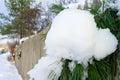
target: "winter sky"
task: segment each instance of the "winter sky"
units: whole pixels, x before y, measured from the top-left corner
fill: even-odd
[[[0,13],[4,13],[6,16],[8,12],[7,13],[7,9],[4,4],[4,0],[1,0],[0,3]]]

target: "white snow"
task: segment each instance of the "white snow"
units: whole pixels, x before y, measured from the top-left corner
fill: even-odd
[[[78,4],[79,2],[81,6],[84,7],[85,3],[86,0],[76,0],[78,1]],[[87,0],[88,1],[90,0]]]
[[[2,36],[4,35],[0,35],[0,44],[7,44],[8,38],[10,36],[6,35]]]
[[[34,80],[58,80],[58,78],[60,75],[62,68],[62,61],[61,63],[60,58],[50,57],[52,56],[45,56],[47,57],[43,57],[39,60],[38,64],[35,65],[34,69],[28,72],[29,76],[30,74],[30,79],[28,80],[33,80],[34,77]]]
[[[9,62],[7,61],[7,57],[11,55],[10,54],[9,52],[7,53],[1,54],[0,57],[0,80],[22,80],[21,76],[19,75],[17,70],[16,67]]]
[[[1,41],[0,39],[0,44],[7,44],[8,40],[9,39],[2,39]]]
[[[83,10],[71,9],[65,9],[56,16],[47,35],[45,42],[46,56],[39,60],[38,64],[30,71],[28,73],[30,77],[30,80],[32,80],[33,77],[34,79],[35,80],[57,80],[61,72],[62,68],[62,64],[61,59],[69,59],[73,61],[73,62],[76,61],[86,67],[88,63],[88,61],[93,62],[91,61],[93,57],[98,60],[102,59],[107,56],[109,55],[116,50],[118,42],[114,35],[111,33],[109,29],[98,29],[94,20],[94,16],[88,11]],[[53,71],[57,75],[55,75],[50,76],[55,78],[53,79],[49,78],[49,74]],[[74,68],[74,64],[71,63],[69,66],[71,69],[71,71],[73,66]],[[86,76],[88,75],[85,72]],[[59,65],[58,63],[59,61]],[[53,65],[50,65],[51,64]]]
[[[96,43],[95,48],[95,54],[94,55],[97,60],[99,60],[106,57],[106,56],[110,54],[116,50],[116,46],[118,43],[116,40],[115,36],[113,35],[111,35],[113,34],[109,32],[111,31],[107,28],[108,29],[100,29],[98,32]]]
[[[29,37],[25,37],[21,39],[20,38],[19,44],[21,44],[25,41],[29,39]]]
[[[75,66],[75,62],[73,61],[71,62],[70,62],[68,66],[71,72],[72,72]]]
[[[21,44],[27,40],[34,37],[37,33],[36,32],[36,31],[33,32],[36,34],[26,37],[24,37],[19,40],[19,44]]]

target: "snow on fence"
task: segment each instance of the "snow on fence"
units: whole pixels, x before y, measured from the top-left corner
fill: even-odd
[[[27,72],[33,68],[36,63],[38,63],[38,59],[40,59],[44,54],[45,56],[44,52],[45,54],[44,46],[44,42],[46,35],[47,31],[48,33],[49,27],[46,27],[48,28],[44,28],[46,29],[42,31],[37,35],[36,36],[29,39],[24,42],[19,46],[18,47],[16,55],[16,60],[15,64],[16,62],[16,67],[17,67],[19,72],[21,75],[23,79],[24,80],[28,80],[29,79],[29,75],[28,77]]]

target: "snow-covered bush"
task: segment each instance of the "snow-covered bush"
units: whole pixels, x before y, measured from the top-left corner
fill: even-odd
[[[62,69],[62,61],[66,60],[66,59],[74,62],[76,66],[71,67],[72,70],[71,71],[75,72],[76,68],[81,67],[80,69],[81,72],[82,70],[81,75],[84,76],[79,78],[86,79],[87,75],[87,71],[85,70],[88,66],[88,64],[92,64],[93,63],[93,59],[100,60],[104,58],[112,53],[116,50],[118,42],[116,38],[110,31],[107,27],[107,29],[101,29],[97,28],[96,23],[94,19],[94,17],[89,11],[73,9],[65,9],[65,10],[59,13],[55,18],[47,35],[45,42],[46,56],[39,60],[39,63],[35,66],[33,70],[29,71],[28,74],[30,75],[31,79],[33,78],[36,80],[40,80],[38,79],[45,80],[58,80],[58,79],[60,76]],[[54,74],[51,75],[52,71]],[[83,69],[82,67],[83,65]],[[79,64],[81,65],[78,65]]]

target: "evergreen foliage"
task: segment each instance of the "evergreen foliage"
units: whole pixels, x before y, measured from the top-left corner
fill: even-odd
[[[2,13],[0,13],[0,19],[4,19],[3,20],[8,22],[11,21],[10,17],[5,15]],[[1,23],[2,23],[2,22],[1,21]]]
[[[87,80],[102,80],[99,78],[101,78],[97,69],[96,65],[94,64],[89,64],[88,69],[88,76]]]
[[[119,24],[120,26],[120,20],[118,16],[117,15],[117,11],[110,8],[108,9],[106,9],[106,11],[99,15],[96,15],[95,18],[97,25],[99,28],[109,28],[111,32],[115,35],[118,40],[119,43],[117,44],[120,45],[120,29]],[[118,56],[120,51],[119,50],[119,46],[116,51],[112,54],[105,59],[107,59],[111,69],[110,72],[111,70],[110,74],[111,73],[112,80],[113,80],[116,75],[117,62],[117,58],[120,57],[120,56]]]
[[[71,74],[69,67],[68,67],[70,60],[66,59],[67,60],[64,60],[63,64],[63,68],[60,76],[58,80],[70,80]]]
[[[110,66],[108,62],[104,60],[99,61],[95,60],[94,60],[92,64],[89,63],[88,70],[88,76],[87,80],[112,80],[110,79],[111,77],[110,74],[111,76],[110,71]]]
[[[54,3],[50,9],[51,11],[57,13],[57,14],[66,8],[63,7],[63,6],[55,4]]]
[[[31,4],[34,4],[34,0],[5,0],[5,6],[8,8],[9,12],[9,16],[7,17],[1,14],[0,17],[1,18],[7,20],[9,20],[9,24],[7,23],[8,26],[10,24],[11,24],[13,28],[14,26],[14,28],[16,32],[17,33],[19,34],[21,38],[25,36],[28,36],[34,33],[32,32],[37,29],[36,24],[37,21],[39,16],[40,16],[40,8],[39,10],[40,4],[34,6]],[[2,26],[6,27],[6,28],[3,29],[5,30],[3,31],[7,31],[7,29],[8,28],[11,29],[8,27],[5,26],[7,25],[4,25]],[[11,18],[12,16],[12,19],[9,19],[9,17]],[[11,34],[10,30],[9,33],[10,34]]]
[[[16,33],[16,30],[13,25],[9,24],[8,24],[4,25],[4,28],[2,25],[0,28],[1,32],[0,30],[1,34],[6,35],[4,34],[8,34],[12,33],[10,34]]]
[[[80,64],[77,63],[75,66],[75,67],[72,72],[72,75],[70,80],[82,80],[82,78],[84,75],[84,67]]]

